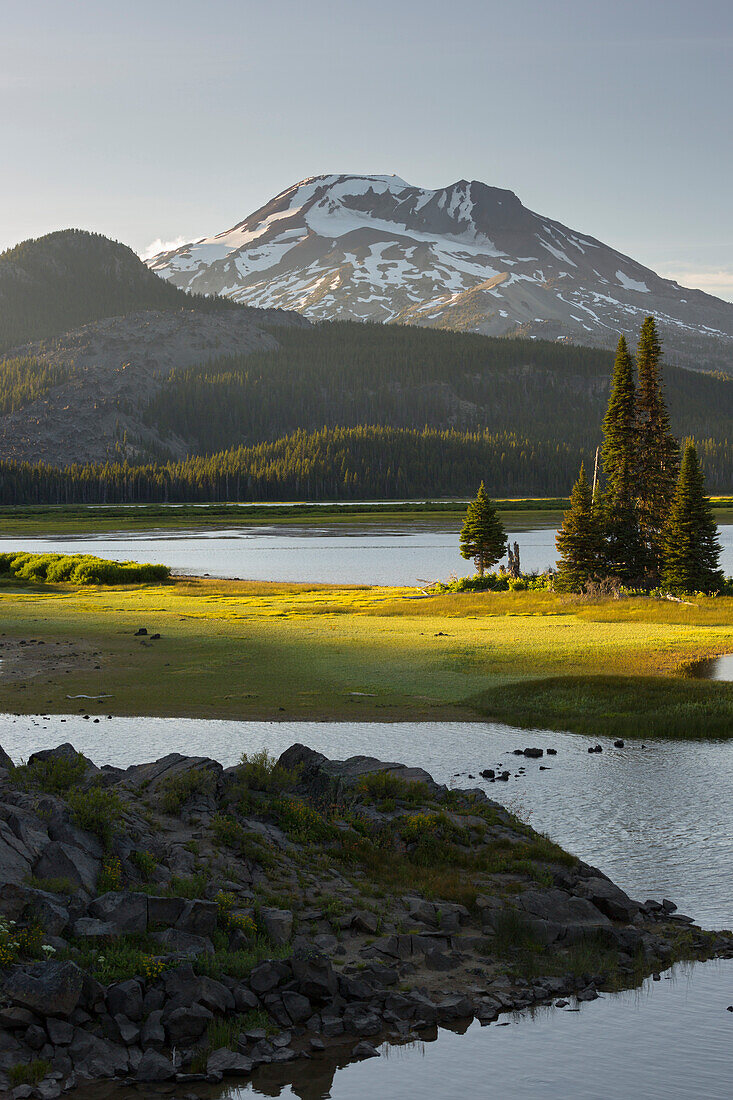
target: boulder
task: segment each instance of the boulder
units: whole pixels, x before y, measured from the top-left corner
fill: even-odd
[[[176,1077],[176,1071],[170,1059],[150,1047],[144,1051],[137,1069],[136,1076],[137,1081],[148,1083],[168,1081]]]
[[[226,1048],[219,1048],[210,1055],[207,1061],[207,1074],[221,1074],[225,1076],[247,1076],[252,1072],[253,1064],[252,1060],[239,1053],[230,1050]]]
[[[69,1017],[79,1003],[84,985],[84,974],[72,961],[41,961],[27,968],[12,971],[6,978],[3,985],[3,991],[13,1003],[25,1007],[42,1016]]]
[[[161,1022],[162,1014],[162,1010],[158,1009],[150,1013],[144,1021],[141,1028],[140,1039],[141,1046],[145,1049],[152,1047],[155,1048],[161,1048],[165,1042],[165,1031]]]
[[[109,1078],[126,1073],[129,1068],[129,1058],[125,1049],[121,1046],[109,1040],[101,1038],[78,1027],[68,1050],[78,1076],[92,1079],[99,1078]]]
[[[254,967],[249,976],[249,983],[251,988],[256,994],[261,995],[271,991],[279,985],[281,980],[281,976],[280,972],[273,962],[264,962]]]
[[[121,1014],[133,1021],[141,1021],[143,1014],[143,994],[141,984],[133,979],[116,983],[108,987],[106,997],[108,1012],[114,1017]]]
[[[175,925],[177,929],[193,935],[204,936],[210,936],[216,931],[218,915],[218,907],[216,903],[200,899],[195,899],[187,902]]]
[[[111,924],[118,935],[130,933],[144,933],[147,928],[148,899],[146,894],[123,891],[124,892],[108,892],[93,900],[89,906],[89,914],[93,917]]]
[[[578,885],[577,891],[580,896],[590,901],[595,907],[612,920],[628,922],[632,921],[641,908],[640,904],[629,898],[625,892],[609,880],[601,877],[593,877],[581,881]]]
[[[187,904],[185,899],[176,897],[161,897],[147,895],[147,917],[149,925],[161,925],[168,927],[175,925],[181,916]]]
[[[194,1003],[187,1007],[178,1007],[169,1013],[167,1009],[163,1011],[162,1020],[166,1030],[169,1043],[173,1045],[189,1046],[196,1042],[204,1033],[213,1017],[213,1013],[201,1005]]]
[[[304,1022],[313,1014],[313,1009],[310,1002],[307,997],[293,990],[285,990],[282,995],[282,1000],[283,1006],[286,1012],[293,1024],[299,1024]]]
[[[67,1021],[59,1019],[50,1016],[46,1021],[46,1029],[50,1042],[55,1046],[64,1046],[68,1045],[72,1042],[74,1031],[74,1026]]]
[[[153,938],[159,942],[166,952],[192,958],[202,954],[214,954],[214,947],[212,942],[208,937],[195,935],[173,928],[169,928],[162,932],[153,934]]]
[[[93,894],[95,889],[100,866],[100,861],[81,849],[59,841],[50,841],[44,848],[33,869],[34,875],[39,878],[66,878],[79,887]]]
[[[0,767],[9,770],[13,768],[13,762],[8,754],[4,750],[0,745]]]
[[[260,910],[260,917],[266,933],[271,942],[277,946],[283,946],[289,942],[292,936],[293,926],[293,915],[291,911],[273,908],[265,908]]]
[[[297,983],[298,991],[311,1000],[320,1003],[328,1002],[338,992],[338,977],[329,959],[321,955],[314,954],[310,955],[294,956],[292,960],[293,975]]]
[[[106,939],[112,937],[115,933],[115,928],[113,924],[90,917],[83,917],[75,921],[73,927],[73,933],[75,937],[94,940],[97,939]]]
[[[0,819],[0,881],[4,884],[11,884],[21,886],[31,874],[33,865],[37,858],[37,853],[28,847],[15,835],[6,821]],[[4,899],[0,901],[1,911],[5,914]]]

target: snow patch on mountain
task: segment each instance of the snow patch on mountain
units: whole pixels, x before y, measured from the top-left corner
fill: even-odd
[[[296,309],[315,319],[345,319],[416,323],[500,335],[515,333],[614,344],[620,331],[631,333],[649,312],[657,315],[663,330],[691,340],[714,335],[725,352],[733,338],[733,304],[681,287],[589,236],[526,209],[512,192],[465,179],[437,190],[414,187],[398,176],[331,174],[306,178],[286,189],[253,214],[226,231],[160,253],[147,261],[153,270],[179,287],[201,293],[219,293],[249,305]]]

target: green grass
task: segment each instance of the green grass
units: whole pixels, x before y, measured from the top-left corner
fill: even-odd
[[[688,605],[653,599],[585,600],[544,591],[447,593],[417,600],[415,589],[225,581],[190,578],[159,586],[0,591],[0,610],[4,633],[0,709],[16,713],[69,712],[73,694],[112,694],[114,702],[83,700],[86,712],[128,714],[254,719],[417,720],[501,718],[511,724],[567,729],[599,736],[616,730],[623,735],[653,699],[652,721],[641,729],[641,736],[670,732],[676,710],[678,728],[733,733],[733,706],[727,686],[682,677],[686,664],[733,649],[733,597],[695,598]],[[255,790],[247,784],[281,785],[265,767],[251,760],[242,770],[242,792]],[[27,646],[12,653],[13,639],[44,639],[45,650]],[[134,636],[141,624],[163,636],[153,644]],[[75,658],[55,663],[56,642]],[[595,691],[605,677],[601,705]],[[615,728],[609,723],[612,714],[621,715]],[[641,695],[644,704],[628,712]]]
[[[432,501],[424,503],[378,502],[367,504],[325,504],[291,503],[274,507],[245,503],[214,504],[201,506],[156,504],[126,507],[121,505],[98,506],[64,505],[6,506],[2,507],[3,529],[6,536],[25,534],[44,536],[92,531],[142,530],[153,526],[157,528],[228,527],[235,523],[267,523],[320,522],[325,519],[330,522],[399,521],[446,519],[466,513],[467,501]],[[569,503],[563,498],[508,498],[496,502],[501,512],[535,513],[561,512]]]
[[[10,1067],[8,1071],[9,1084],[14,1088],[23,1085],[38,1085],[50,1072],[52,1067],[50,1062],[46,1059],[35,1059],[30,1062],[17,1064]]]
[[[579,733],[641,739],[664,738],[684,739],[727,738],[733,736],[733,682],[641,677],[627,677],[595,675],[524,681],[498,686],[475,697],[475,708],[490,718],[529,728],[572,729]]]

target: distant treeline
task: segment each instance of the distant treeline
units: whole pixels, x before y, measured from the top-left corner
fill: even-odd
[[[309,329],[271,329],[280,346],[275,350],[218,359],[207,364],[173,371],[142,414],[145,422],[165,436],[170,432],[199,454],[286,437],[296,431],[375,424],[416,430],[453,428],[465,432],[513,433],[530,441],[552,440],[577,452],[595,450],[608,396],[612,362],[612,352],[548,341],[512,340],[402,326],[336,322],[316,324]],[[667,366],[664,370],[665,393],[676,436],[732,440],[733,380]],[[562,490],[568,493],[574,474]]]
[[[175,502],[392,499],[430,497],[467,497],[482,480],[493,497],[562,496],[573,481],[582,458],[592,467],[593,453],[556,441],[532,442],[515,434],[426,429],[420,430],[362,426],[353,428],[324,429],[311,433],[301,430],[279,440],[164,464],[133,465],[125,462],[59,468],[43,464],[0,462],[0,503],[8,505]],[[733,457],[732,445],[702,439],[698,443],[712,490],[729,491]]]

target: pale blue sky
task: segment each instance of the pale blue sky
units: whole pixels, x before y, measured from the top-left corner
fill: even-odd
[[[665,274],[733,300],[733,123],[733,3],[729,0],[394,0],[267,0],[128,0],[113,6],[105,0],[0,0],[0,249],[59,227],[76,226],[100,231],[143,251],[155,240],[191,239],[230,227],[294,181],[321,172],[395,172],[413,184],[437,188],[463,177],[514,190],[527,206],[597,237]]]

